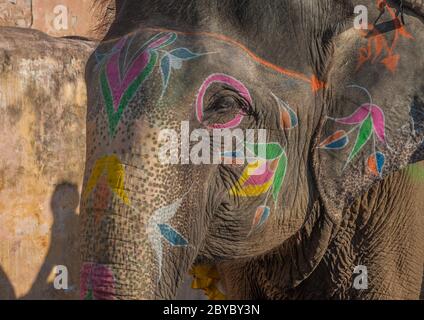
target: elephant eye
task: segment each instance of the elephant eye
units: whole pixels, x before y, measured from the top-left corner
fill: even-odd
[[[207,106],[204,111],[204,120],[210,123],[225,123],[234,118],[238,114],[242,113],[247,116],[252,116],[256,117],[256,115],[251,104],[236,91],[231,88],[225,88],[222,90],[220,90],[211,95],[208,100]]]
[[[226,113],[230,111],[237,111],[241,108],[238,107],[242,104],[243,101],[238,100],[238,97],[232,96],[224,96],[220,95],[220,96],[215,97],[212,101],[209,107],[209,108],[215,112],[220,113]]]

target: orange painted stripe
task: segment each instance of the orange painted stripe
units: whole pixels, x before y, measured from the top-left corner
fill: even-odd
[[[283,68],[268,61],[262,58],[257,55],[247,47],[241,43],[227,36],[220,34],[209,32],[190,32],[176,31],[171,29],[163,28],[156,28],[148,27],[144,29],[147,30],[161,32],[172,32],[176,34],[187,35],[201,35],[210,37],[230,44],[239,48],[249,55],[254,61],[278,73],[288,76],[288,77],[300,80],[310,84],[312,91],[316,92],[326,87],[326,83],[320,80],[316,75],[308,76],[304,74],[298,72]],[[106,41],[102,41],[102,43],[108,43],[117,40],[115,39],[110,39]],[[128,35],[132,35],[140,30],[136,30],[127,34]]]
[[[189,32],[177,31],[169,29],[163,28],[146,28],[146,30],[156,31],[163,32],[172,32],[177,34],[188,35],[201,35],[210,37],[224,42],[229,43],[239,48],[248,54],[253,60],[262,65],[281,74],[306,82],[310,84],[313,91],[317,91],[325,87],[325,83],[321,81],[314,75],[311,78],[301,73],[283,68],[268,61],[262,58],[257,55],[243,44],[227,36],[220,34],[209,32]]]

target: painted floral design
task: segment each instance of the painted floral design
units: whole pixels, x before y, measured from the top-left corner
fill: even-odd
[[[123,38],[115,45],[110,54],[103,55],[100,59],[100,84],[105,103],[109,125],[110,136],[115,137],[118,125],[126,108],[142,85],[152,74],[159,61],[161,74],[163,82],[162,98],[168,87],[172,70],[181,68],[182,62],[194,59],[202,55],[193,52],[186,48],[177,48],[168,51],[164,50],[177,40],[177,34],[170,32],[157,34],[138,49],[134,54],[130,55],[129,50],[132,46],[135,35]]]
[[[373,64],[378,62],[384,65],[386,69],[392,72],[395,72],[399,63],[401,56],[395,52],[400,38],[413,39],[412,35],[407,31],[405,27],[401,22],[392,8],[388,6],[386,0],[377,0],[377,6],[382,9],[387,8],[388,11],[393,20],[392,21],[394,32],[393,40],[390,43],[383,30],[379,30],[377,26],[371,25],[369,26],[369,30],[361,30],[361,35],[367,39],[367,45],[359,49],[359,58],[357,67],[358,71],[364,64],[368,62]]]
[[[266,194],[265,201],[256,211],[253,218],[251,233],[259,228],[266,223],[271,213],[271,209],[267,204],[271,194],[276,204],[278,197],[281,190],[286,173],[288,160],[285,151],[279,143],[255,144],[245,143],[247,158],[254,159],[245,168],[237,182],[233,185],[229,191],[230,195],[241,197],[257,197]],[[247,87],[241,81],[225,74],[217,73],[209,76],[203,83],[198,93],[196,101],[196,113],[198,122],[203,124],[203,118],[204,98],[209,87],[215,83],[222,83],[236,90],[248,103],[252,104],[253,100]],[[278,105],[280,114],[280,127],[284,130],[289,130],[298,126],[299,121],[296,113],[285,101],[272,94]],[[225,164],[238,165],[244,165],[246,161],[244,152],[238,151],[221,152],[221,157]],[[210,129],[233,129],[239,126],[242,122],[245,116],[244,112],[240,112],[231,120],[226,123],[212,124],[204,125]]]
[[[170,205],[156,210],[151,217],[147,226],[147,232],[149,241],[156,255],[159,273],[158,280],[160,280],[162,272],[163,248],[162,240],[164,240],[173,247],[187,247],[189,243],[180,233],[171,226],[170,221],[174,217],[181,205],[184,197],[183,197]]]
[[[350,86],[364,90],[370,98],[370,102],[362,105],[350,116],[342,118],[327,118],[339,124],[353,126],[351,130],[347,132],[344,130],[339,130],[325,139],[319,144],[319,148],[329,150],[340,150],[346,148],[350,142],[350,136],[358,131],[355,142],[346,162],[345,167],[349,165],[367,144],[371,140],[373,148],[373,153],[368,157],[367,164],[369,171],[376,176],[381,176],[382,174],[386,158],[382,152],[377,151],[377,144],[387,145],[385,130],[385,118],[383,110],[377,105],[373,104],[371,96],[366,89],[358,86]]]
[[[255,213],[252,223],[252,231],[256,230],[264,224],[268,219],[271,213],[271,208],[266,205],[271,194],[276,204],[286,175],[287,165],[287,155],[279,143],[269,143],[264,145],[258,144],[246,144],[246,149],[250,154],[251,158],[255,160],[249,164],[244,170],[241,176],[237,182],[230,190],[231,195],[242,197],[255,197],[267,194],[262,206],[258,207]]]
[[[196,101],[196,113],[197,119],[199,123],[203,123],[204,113],[204,98],[206,94],[209,87],[215,83],[221,83],[230,87],[237,91],[250,105],[253,101],[249,91],[243,83],[237,79],[231,76],[224,74],[220,73],[216,73],[211,75],[204,81],[199,90]],[[226,123],[221,124],[217,124],[205,125],[210,129],[233,129],[239,126],[244,119],[245,115],[241,110],[233,119]]]
[[[298,117],[295,111],[291,108],[289,104],[276,96],[272,92],[272,95],[276,101],[279,107],[280,117],[280,125],[281,129],[285,130],[289,130],[293,129],[297,127],[299,122]]]
[[[107,185],[113,192],[116,195],[127,205],[129,205],[130,201],[124,188],[125,176],[125,169],[119,158],[115,155],[103,157],[96,161],[93,167],[91,174],[89,178],[83,195],[83,199],[87,199],[96,187],[98,188],[98,193],[101,188],[103,190],[102,194],[104,195],[106,191],[104,191]],[[97,204],[100,206],[104,206],[106,201],[102,195],[103,202],[102,200],[102,204]],[[98,203],[97,199],[95,203]]]

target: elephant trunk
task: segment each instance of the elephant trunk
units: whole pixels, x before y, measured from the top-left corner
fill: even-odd
[[[403,0],[403,2],[404,6],[412,10],[419,15],[424,16],[424,0]]]
[[[187,166],[179,166],[162,164],[158,155],[160,147],[158,140],[161,130],[157,128],[151,128],[146,119],[140,119],[136,126],[137,134],[129,144],[128,151],[123,147],[123,153],[97,157],[93,156],[87,163],[81,202],[81,249],[83,266],[81,272],[81,297],[91,299],[122,299],[135,300],[168,299],[175,296],[179,285],[184,279],[198,252],[198,246],[204,234],[202,227],[204,227],[203,218],[194,214],[204,209],[198,195],[191,186],[187,186],[187,182],[204,175],[203,167],[187,170]],[[196,228],[191,228],[192,221],[200,225]],[[132,150],[134,145],[140,145],[144,148]],[[198,194],[204,193],[197,187]],[[206,184],[199,187],[207,188]],[[92,148],[88,142],[88,149]]]
[[[155,284],[151,282],[154,264],[148,252],[142,249],[147,238],[139,223],[129,208],[115,203],[112,209],[101,209],[93,207],[82,210],[82,259],[83,263],[81,271],[81,298],[88,300],[129,300],[154,299],[155,289]]]

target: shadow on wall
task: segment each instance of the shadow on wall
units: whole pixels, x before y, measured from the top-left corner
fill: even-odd
[[[14,289],[8,278],[1,267],[0,268],[0,300],[13,300],[17,299],[15,294]]]
[[[78,299],[79,295],[79,271],[80,265],[79,242],[79,230],[77,210],[80,198],[78,189],[76,185],[65,182],[57,186],[52,196],[50,205],[53,215],[53,224],[51,230],[51,237],[50,246],[44,262],[29,292],[21,299],[61,299]],[[59,290],[55,289],[53,283],[55,266],[65,266],[68,270],[68,290]]]

